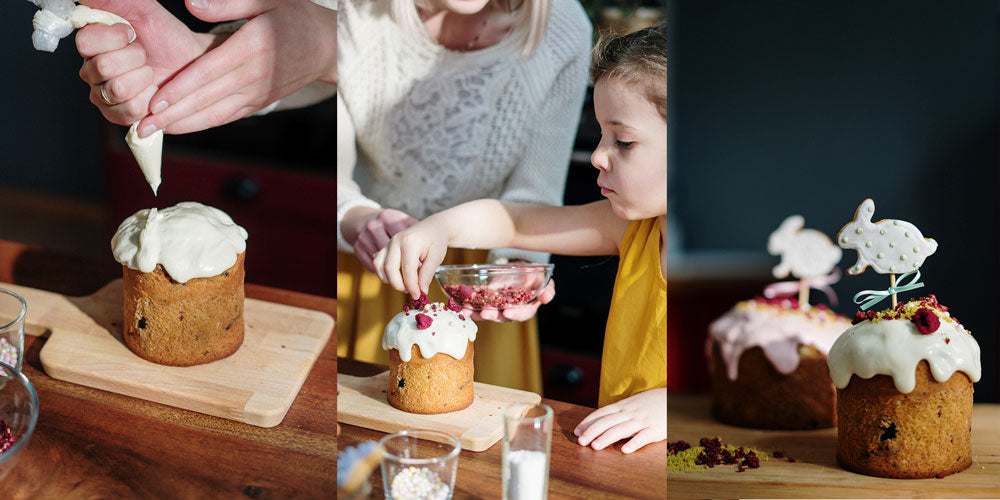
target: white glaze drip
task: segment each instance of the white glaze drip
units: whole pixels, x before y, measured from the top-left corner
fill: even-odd
[[[396,349],[402,361],[409,363],[413,344],[420,348],[421,356],[428,359],[439,353],[444,353],[456,359],[463,359],[469,342],[476,340],[477,325],[467,317],[459,318],[459,313],[446,309],[443,303],[430,303],[421,310],[411,310],[406,313],[402,312],[396,315],[386,326],[382,340],[382,349],[387,350]],[[421,330],[417,328],[416,317],[418,313],[428,315],[433,321],[428,328]],[[432,309],[432,304],[436,306],[436,310]]]
[[[838,336],[850,325],[850,321],[827,310],[813,310],[804,312],[794,308],[754,301],[745,301],[739,303],[711,324],[709,330],[710,335],[706,344],[706,354],[711,361],[711,345],[713,340],[719,345],[721,356],[726,364],[728,379],[737,380],[739,360],[743,352],[754,347],[761,347],[765,355],[779,372],[786,375],[795,371],[800,361],[798,350],[800,344],[811,346],[825,355]]]
[[[974,337],[956,322],[944,319],[950,316],[945,312],[936,312],[942,318],[937,331],[924,336],[911,321],[906,319],[882,320],[875,322],[867,320],[853,326],[837,339],[830,351],[828,361],[831,377],[836,387],[842,389],[849,385],[852,374],[867,379],[879,374],[891,376],[897,389],[902,393],[909,393],[915,388],[915,370],[921,360],[927,360],[934,379],[945,383],[957,370],[966,373],[974,383],[981,378],[980,349]]]
[[[247,232],[221,210],[194,202],[184,202],[159,211],[155,208],[141,210],[123,221],[111,242],[113,254],[118,262],[131,268],[149,274],[160,263],[172,279],[182,283],[194,278],[212,277],[220,274],[234,265],[239,254],[246,250]]]

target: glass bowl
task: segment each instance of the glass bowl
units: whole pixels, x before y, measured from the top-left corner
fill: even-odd
[[[39,407],[37,394],[32,384],[23,374],[7,364],[0,362],[0,366],[4,374],[0,378],[0,433],[0,449],[4,449],[11,436],[17,440],[12,445],[0,454],[0,482],[4,477],[16,464],[22,451],[27,445],[35,428],[39,412]]]
[[[435,275],[439,283],[446,293],[462,306],[473,310],[496,309],[504,309],[529,304],[537,298],[540,292],[548,283],[552,276],[554,264],[528,263],[516,263],[499,265],[455,265],[439,266]]]
[[[383,454],[381,470],[386,500],[407,499],[436,500],[448,500],[452,498],[461,444],[458,438],[445,432],[429,430],[405,430],[383,437],[380,442]]]

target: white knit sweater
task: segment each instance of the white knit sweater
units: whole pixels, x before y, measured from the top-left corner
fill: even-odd
[[[419,219],[473,199],[488,198],[554,205],[561,205],[573,141],[577,132],[588,76],[592,28],[577,0],[552,0],[550,21],[539,50],[528,60],[520,58],[520,48],[509,40],[485,49],[468,52],[451,51],[424,37],[408,34],[392,21],[387,0],[341,0],[338,12],[337,164],[338,246],[342,251],[353,251],[341,235],[341,220],[349,209],[360,206],[395,208]],[[546,262],[549,254],[505,249],[492,252],[491,259],[516,258]]]

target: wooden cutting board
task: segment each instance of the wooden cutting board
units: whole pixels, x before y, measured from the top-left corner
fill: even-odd
[[[1000,404],[976,404],[973,409],[972,436],[973,464],[968,470],[939,479],[892,479],[871,477],[847,471],[838,465],[836,458],[837,432],[836,428],[810,431],[779,431],[748,429],[723,424],[710,417],[708,396],[686,396],[670,394],[668,398],[668,441],[684,440],[696,446],[701,437],[720,437],[724,443],[740,446],[751,446],[772,453],[777,450],[796,459],[795,463],[771,457],[758,468],[739,473],[734,466],[718,466],[712,469],[683,472],[668,472],[668,497],[801,498],[1000,498]]]
[[[503,408],[510,403],[538,404],[542,398],[536,393],[474,382],[474,401],[471,406],[460,411],[434,415],[426,415],[404,412],[393,407],[388,403],[385,392],[388,382],[388,371],[369,377],[357,377],[338,373],[337,420],[342,423],[389,433],[407,429],[422,429],[443,431],[459,438],[463,449],[477,452],[486,450],[503,437]]]
[[[149,362],[131,353],[122,340],[123,297],[121,280],[115,280],[88,297],[72,297],[11,284],[0,283],[0,287],[12,289],[25,298],[28,306],[26,334],[49,337],[39,354],[45,373],[54,378],[262,427],[273,427],[281,422],[319,355],[332,334],[334,322],[330,315],[317,311],[246,298],[244,309],[245,331],[243,345],[236,353],[219,361],[191,367],[170,367]]]

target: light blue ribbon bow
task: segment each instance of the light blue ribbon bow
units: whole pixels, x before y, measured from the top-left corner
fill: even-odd
[[[854,302],[859,305],[861,310],[866,310],[872,307],[881,301],[895,293],[908,291],[919,288],[925,285],[919,282],[920,276],[920,271],[915,269],[900,276],[899,283],[911,275],[915,275],[907,284],[889,288],[885,291],[877,290],[865,290],[857,293],[854,297]]]

